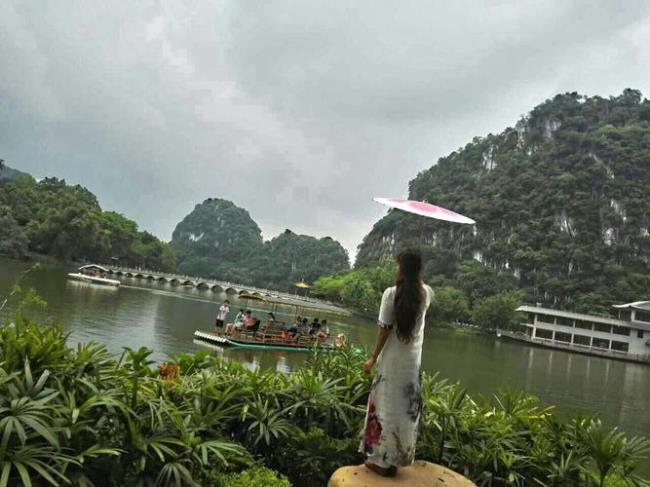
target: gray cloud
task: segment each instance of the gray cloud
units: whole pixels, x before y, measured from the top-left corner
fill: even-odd
[[[0,73],[0,156],[37,176],[55,175],[89,186],[105,207],[121,211],[164,238],[169,238],[174,225],[198,202],[209,196],[225,197],[248,209],[269,238],[287,227],[299,232],[334,236],[352,252],[383,209],[371,202],[372,195],[404,195],[410,178],[474,136],[504,129],[536,104],[562,90],[609,96],[631,85],[649,93],[650,65],[643,50],[650,42],[650,9],[644,1],[431,2],[325,2],[177,1],[108,3],[100,2],[25,2],[11,0],[0,3],[0,56],[4,66]]]

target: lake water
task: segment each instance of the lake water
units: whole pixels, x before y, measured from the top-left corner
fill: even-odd
[[[646,413],[650,400],[650,366],[623,362],[532,347],[522,344],[503,342],[491,336],[475,335],[431,327],[426,332],[423,355],[423,368],[431,373],[439,372],[440,377],[457,380],[473,394],[491,394],[504,387],[518,388],[541,398],[545,404],[555,405],[561,415],[582,411],[595,411],[607,422],[618,426],[628,433],[650,436],[650,415]],[[96,341],[106,344],[112,352],[119,354],[124,346],[135,347],[146,346],[155,350],[155,358],[163,361],[168,354],[198,350],[203,347],[192,342],[195,329],[210,330],[218,307],[226,296],[218,293],[151,283],[145,280],[124,278],[122,288],[114,289],[66,280],[66,272],[71,270],[59,264],[47,264],[26,276],[23,287],[34,287],[49,304],[46,314],[61,322],[70,333],[73,341]],[[215,354],[237,360],[251,367],[260,366],[289,371],[305,360],[305,353],[289,352],[215,349]],[[343,331],[353,343],[371,347],[376,330],[374,322],[358,318],[344,320],[335,316],[320,316],[327,318],[334,332]],[[9,291],[13,282],[30,265],[16,261],[0,260],[0,303]],[[231,320],[239,307],[255,309],[260,316],[265,310],[263,303],[238,301],[236,296],[231,296]],[[290,308],[279,313],[278,319],[287,319],[292,316]]]

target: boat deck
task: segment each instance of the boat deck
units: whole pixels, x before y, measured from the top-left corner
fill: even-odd
[[[323,341],[309,337],[301,337],[297,339],[292,339],[282,338],[279,334],[271,335],[265,334],[261,332],[255,333],[241,333],[234,336],[218,335],[210,332],[206,332],[197,330],[193,333],[195,339],[209,343],[227,346],[256,349],[295,351],[310,351],[315,349],[326,350],[332,350],[335,348],[333,344],[327,341]]]

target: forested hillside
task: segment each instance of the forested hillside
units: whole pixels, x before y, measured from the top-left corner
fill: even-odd
[[[282,234],[264,243],[263,251],[251,259],[250,266],[256,284],[263,287],[275,288],[281,282],[283,288],[288,289],[294,284],[302,280],[313,283],[318,277],[350,268],[347,253],[340,243],[329,237],[318,239],[311,236],[296,234],[290,230],[286,230]]]
[[[649,298],[650,287],[650,101],[642,99],[640,91],[627,89],[620,96],[609,98],[587,97],[574,93],[560,95],[539,105],[515,125],[499,134],[476,138],[464,147],[440,159],[434,166],[418,175],[409,185],[409,198],[427,201],[453,209],[477,220],[475,228],[422,219],[393,210],[376,224],[360,245],[356,265],[361,267],[383,261],[403,247],[420,247],[427,259],[426,278],[433,283],[464,288],[471,299],[476,291],[473,280],[489,294],[490,281],[506,290],[516,285],[526,291],[528,300],[541,301],[550,305],[586,310],[606,307],[609,303]]]
[[[263,244],[260,228],[252,219],[247,211],[226,200],[215,198],[209,198],[195,207],[176,227],[172,236],[171,244],[178,259],[180,272],[192,275],[212,277],[244,283],[251,283],[252,279],[247,265],[249,257],[261,251]]]
[[[12,172],[13,177],[0,180],[0,254],[15,257],[22,257],[29,251],[53,256],[63,260],[106,262],[113,258],[123,265],[165,270],[175,270],[175,260],[170,246],[147,232],[139,231],[137,224],[118,213],[103,211],[92,193],[79,185],[71,186],[55,178],[46,178],[38,182],[24,173]]]
[[[247,211],[223,199],[211,198],[200,204],[177,225],[171,243],[179,261],[179,270],[187,274],[211,277],[280,290],[289,290],[297,281],[304,279],[310,282],[323,275],[349,268],[347,253],[339,243],[328,237],[320,239],[304,235],[297,235],[289,230],[267,242],[263,242],[260,230]]]

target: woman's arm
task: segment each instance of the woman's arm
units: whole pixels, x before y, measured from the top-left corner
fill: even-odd
[[[392,330],[392,327],[388,327],[380,326],[377,335],[375,348],[373,354],[367,360],[363,365],[363,369],[365,373],[369,373],[372,369],[384,346]]]

